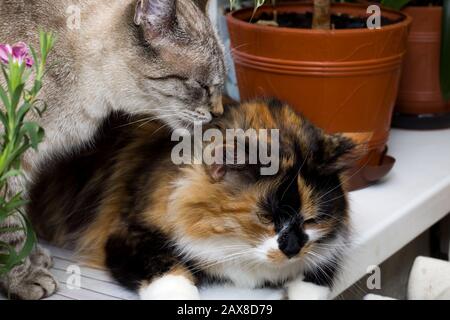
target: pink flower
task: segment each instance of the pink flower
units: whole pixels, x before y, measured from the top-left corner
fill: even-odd
[[[11,46],[8,44],[0,44],[0,61],[4,63],[8,63],[10,57],[12,57],[13,61],[21,65],[24,61],[27,67],[32,67],[34,63],[33,59],[29,52],[29,50],[26,44],[22,42],[19,42]]]

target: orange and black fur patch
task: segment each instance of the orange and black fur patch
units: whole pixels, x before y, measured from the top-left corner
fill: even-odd
[[[278,100],[250,102],[227,107],[224,116],[216,120],[207,128],[228,129],[280,129],[280,169],[274,176],[260,175],[261,164],[222,165],[219,178],[212,173],[218,168],[204,164],[175,166],[171,160],[171,152],[176,143],[171,141],[171,134],[157,123],[143,124],[138,120],[134,124],[124,115],[112,115],[99,131],[93,148],[87,147],[76,155],[49,161],[35,181],[30,194],[29,214],[40,236],[59,245],[70,245],[75,247],[86,262],[101,267],[106,267],[119,282],[134,290],[167,273],[181,270],[191,275],[193,281],[201,280],[200,274],[211,279],[240,282],[236,272],[248,273],[250,286],[279,285],[304,272],[306,280],[322,285],[331,285],[348,238],[349,228],[348,205],[343,183],[344,175],[357,148],[352,141],[339,135],[327,135]]]

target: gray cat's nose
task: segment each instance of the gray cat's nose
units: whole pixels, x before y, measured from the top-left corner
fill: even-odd
[[[197,108],[195,111],[197,114],[198,119],[196,120],[200,120],[203,123],[207,123],[211,122],[212,118],[212,114],[208,111],[203,109],[204,108]]]
[[[218,117],[222,115],[223,115],[224,111],[223,103],[223,99],[222,95],[217,95],[219,96],[214,97],[212,101],[212,105],[211,112],[214,117]]]

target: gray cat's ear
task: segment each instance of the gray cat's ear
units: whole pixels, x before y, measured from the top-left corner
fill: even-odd
[[[152,33],[157,33],[162,32],[166,30],[171,27],[175,23],[176,19],[176,0],[139,0],[136,5],[134,21],[136,25],[144,25],[151,29]]]

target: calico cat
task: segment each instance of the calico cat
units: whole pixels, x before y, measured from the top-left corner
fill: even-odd
[[[222,48],[208,18],[204,15],[205,8],[196,7],[195,0],[32,0],[0,0],[0,43],[12,43],[23,41],[37,49],[39,29],[56,32],[57,38],[56,46],[50,56],[50,66],[40,98],[49,106],[42,117],[31,115],[29,120],[37,121],[46,131],[46,137],[38,152],[31,151],[25,154],[23,161],[25,178],[10,179],[8,187],[12,196],[24,189],[27,181],[32,180],[35,170],[47,157],[72,151],[89,142],[105,118],[113,111],[121,111],[131,114],[142,113],[160,120],[171,128],[191,126],[194,121],[209,122],[213,116],[222,114],[221,94],[225,71]],[[13,296],[25,299],[39,299],[53,293],[57,284],[47,269],[51,264],[51,260],[43,250],[38,249],[24,264],[16,268],[6,277],[0,278],[0,289],[6,290]],[[23,232],[0,234],[0,240],[21,247],[25,241]],[[7,222],[9,227],[21,226],[16,217],[10,217]],[[205,6],[205,0],[197,2]]]
[[[209,126],[223,132],[227,129],[279,129],[279,171],[274,175],[261,176],[261,163],[227,164],[186,164],[179,166],[173,165],[171,153],[176,143],[170,140],[170,134],[155,123],[144,125],[138,121],[133,125],[121,125],[120,117],[111,118],[100,132],[94,150],[88,148],[77,157],[57,161],[42,168],[42,173],[31,190],[31,202],[28,211],[39,235],[56,244],[74,246],[84,261],[92,265],[108,269],[114,278],[123,285],[138,292],[143,299],[195,299],[199,297],[197,287],[203,280],[228,281],[238,286],[254,288],[269,285],[287,285],[290,297],[305,297],[307,287],[313,285],[324,287],[323,299],[332,285],[349,237],[348,205],[344,183],[345,171],[361,152],[361,147],[350,139],[340,135],[328,135],[297,114],[286,104],[273,100],[268,102],[258,101],[227,107],[223,116]],[[248,138],[246,144],[256,143]],[[223,145],[230,145],[231,141],[224,141]],[[274,140],[268,139],[266,143],[273,144]]]

